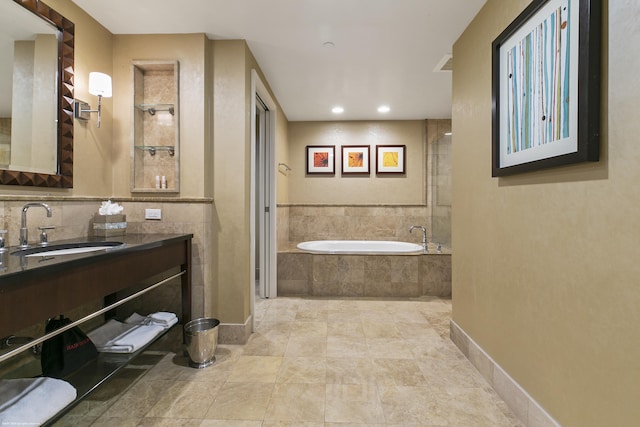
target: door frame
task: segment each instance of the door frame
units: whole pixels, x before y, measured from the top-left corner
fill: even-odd
[[[276,197],[275,132],[276,126],[277,106],[255,69],[251,69],[251,128],[251,160],[250,219],[250,267],[251,277],[250,308],[252,316],[252,330],[254,329],[255,297],[255,283],[254,279],[256,263],[255,250],[256,231],[255,227],[256,209],[256,161],[256,120],[255,116],[256,106],[256,97],[258,95],[269,111],[267,118],[266,146],[265,153],[267,157],[265,174],[268,178],[267,194],[265,198],[266,207],[270,210],[265,223],[264,231],[260,241],[266,243],[266,262],[264,276],[266,280],[264,293],[267,298],[275,298],[277,294],[277,257],[276,218],[277,214]]]

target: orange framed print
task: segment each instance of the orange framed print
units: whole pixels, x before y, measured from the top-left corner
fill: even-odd
[[[342,146],[342,175],[370,175],[370,156],[369,154],[370,146]]]
[[[308,175],[319,174],[323,174],[330,175],[335,174],[335,146],[306,146],[306,172]]]
[[[406,172],[405,166],[406,162],[406,145],[378,145],[376,148],[376,174],[405,174]]]

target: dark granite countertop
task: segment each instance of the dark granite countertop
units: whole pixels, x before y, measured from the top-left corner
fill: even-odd
[[[4,283],[11,282],[36,274],[40,275],[55,271],[59,271],[72,266],[78,266],[104,260],[110,257],[122,256],[136,251],[148,249],[190,239],[194,234],[128,234],[123,236],[109,237],[87,237],[72,239],[52,241],[48,244],[49,249],[58,245],[71,244],[81,242],[122,242],[123,245],[103,250],[75,254],[48,256],[25,256],[13,253],[21,250],[16,246],[7,248],[7,251],[0,253],[0,287]],[[39,245],[30,245],[31,249]]]

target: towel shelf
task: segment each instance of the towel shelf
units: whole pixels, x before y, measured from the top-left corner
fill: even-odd
[[[179,280],[181,284],[182,314],[178,316],[183,324],[191,320],[191,290],[192,234],[176,235],[134,235],[118,237],[128,245],[117,251],[107,251],[93,255],[75,255],[54,257],[41,263],[27,264],[23,269],[17,260],[10,259],[7,271],[1,273],[0,293],[3,297],[0,306],[0,336],[10,335],[41,322],[53,314],[63,313],[101,297],[104,302],[103,307],[72,323],[19,346],[0,355],[1,362],[75,326],[101,315],[109,316],[113,309],[145,294],[173,280]],[[145,346],[131,354],[100,353],[96,359],[64,378],[77,389],[78,398],[43,425],[50,425],[85,398],[90,393],[122,369],[172,328],[169,328]],[[152,277],[156,277],[153,283],[139,286]],[[126,296],[117,296],[120,291],[133,292]]]
[[[1,355],[0,356],[0,363],[28,349],[60,334],[87,321],[103,314],[156,288],[174,279],[186,274],[186,271],[182,271],[156,283],[120,300],[69,324],[48,333],[39,338],[33,340],[21,345],[10,351]]]
[[[77,394],[77,399],[44,423],[43,426],[52,426],[66,414],[70,410],[79,403],[91,393],[123,369],[128,365],[154,343],[174,328],[180,326],[179,323],[164,331],[157,337],[149,343],[133,353],[126,354],[120,353],[99,353],[98,357],[84,366],[80,369],[75,371],[63,379],[76,388]]]

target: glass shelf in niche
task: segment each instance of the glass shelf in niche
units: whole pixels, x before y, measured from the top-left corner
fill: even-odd
[[[158,112],[164,111],[168,111],[171,115],[175,114],[174,104],[135,104],[135,107],[145,112],[147,112],[151,115],[155,115]]]
[[[173,146],[161,146],[146,145],[142,146],[135,146],[136,149],[149,152],[151,156],[155,156],[158,151],[168,151],[169,155],[173,157],[175,154],[175,147]]]

